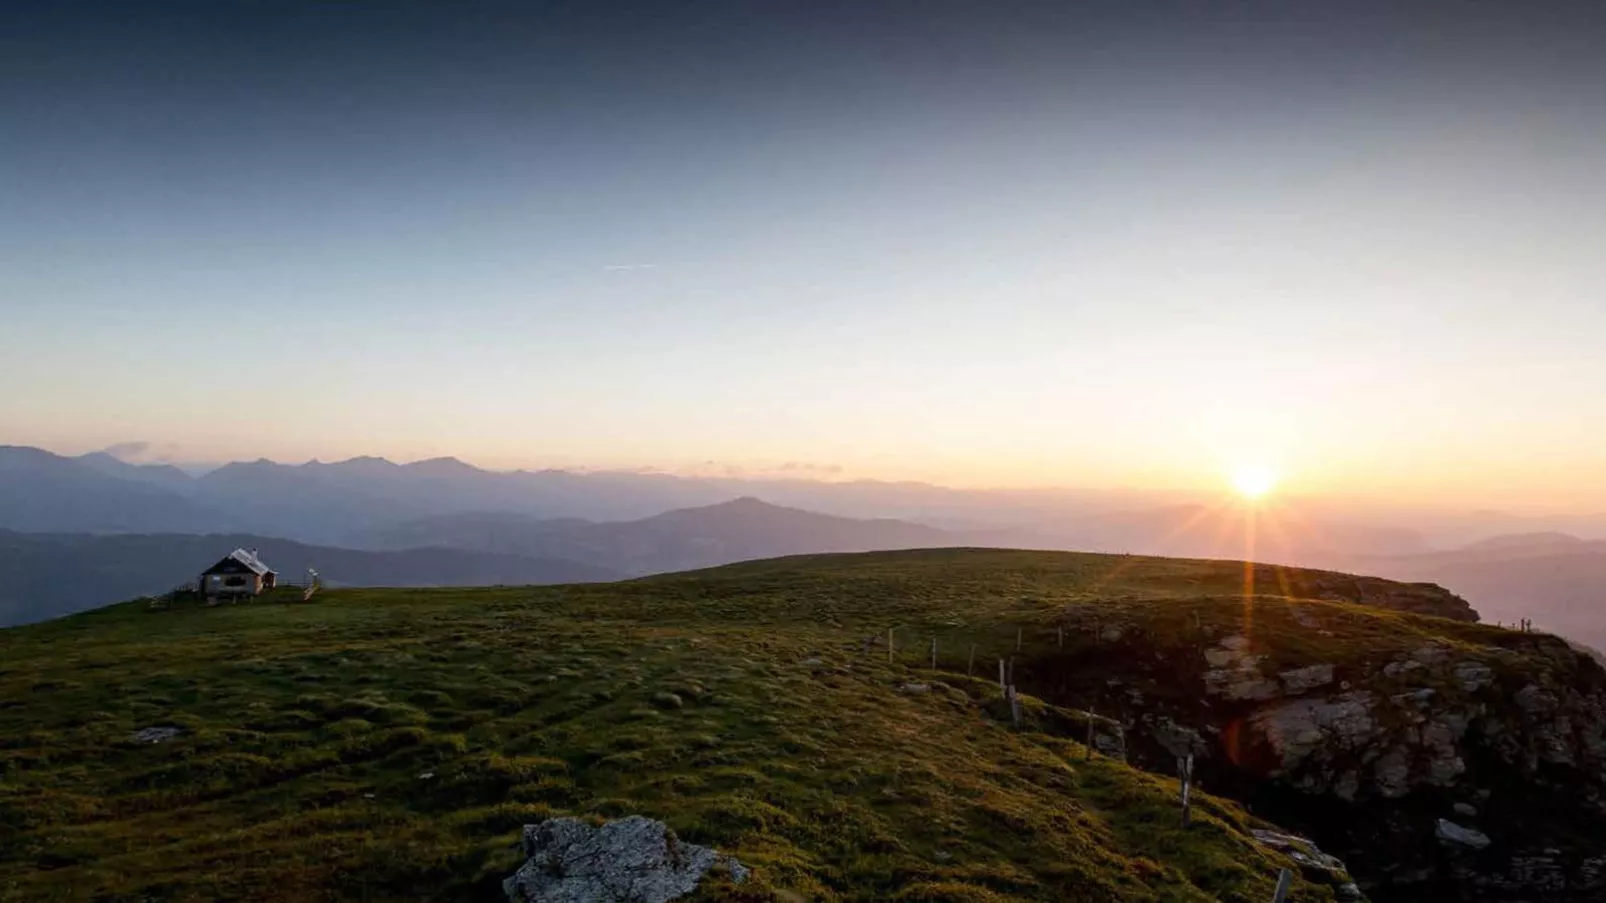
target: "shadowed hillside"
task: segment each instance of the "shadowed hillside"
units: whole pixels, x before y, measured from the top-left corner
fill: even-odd
[[[159,594],[194,580],[199,572],[235,548],[259,548],[263,559],[288,582],[303,581],[308,568],[316,568],[326,586],[443,586],[560,583],[613,579],[619,573],[577,562],[439,548],[378,552],[312,546],[275,538],[239,534],[219,535],[138,534],[97,536],[16,533],[0,529],[0,626],[51,618],[105,604],[108,599]]]

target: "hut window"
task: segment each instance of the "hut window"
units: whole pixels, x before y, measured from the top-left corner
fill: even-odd
[[[245,577],[237,575],[232,575],[225,578],[224,585],[230,587],[241,587],[246,584]]]

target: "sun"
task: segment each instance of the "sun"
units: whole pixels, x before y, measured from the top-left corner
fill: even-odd
[[[1231,476],[1231,482],[1234,489],[1240,496],[1249,501],[1258,501],[1275,489],[1281,477],[1273,468],[1261,465],[1244,465],[1234,470]]]

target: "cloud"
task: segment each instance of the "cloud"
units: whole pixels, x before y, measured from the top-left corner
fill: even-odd
[[[611,272],[620,272],[657,269],[660,265],[653,263],[639,263],[637,264],[617,264],[604,266],[604,269]]]
[[[126,441],[112,444],[102,449],[103,452],[121,460],[134,461],[141,459],[148,453],[151,447],[151,443],[144,441]]]

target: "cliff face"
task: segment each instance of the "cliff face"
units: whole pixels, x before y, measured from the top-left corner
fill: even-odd
[[[1398,615],[1425,605],[1453,612],[1466,603],[1433,586],[1377,587],[1358,584],[1375,614],[1353,605],[1260,601],[1239,604],[1228,623],[1216,609],[1177,629],[1150,618],[1104,628],[1093,649],[1036,659],[1024,671],[1023,684],[1052,699],[1086,701],[1090,693],[1128,725],[1127,751],[1135,763],[1169,773],[1177,756],[1194,753],[1203,785],[1308,834],[1347,863],[1374,900],[1527,900],[1541,891],[1554,900],[1597,900],[1606,895],[1606,776],[1606,673],[1598,661],[1553,637]],[[1093,689],[1075,675],[1099,674],[1104,685]]]
[[[1296,570],[1261,565],[1256,567],[1255,586],[1273,588],[1285,595],[1306,599],[1349,602],[1387,609],[1472,622],[1480,621],[1479,615],[1466,600],[1433,583],[1402,583],[1375,577],[1368,577],[1328,571]]]

